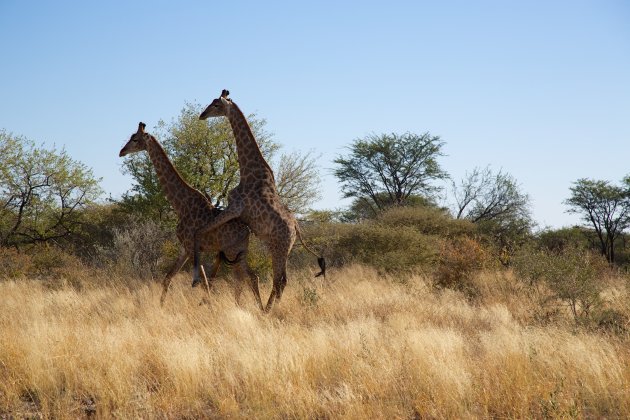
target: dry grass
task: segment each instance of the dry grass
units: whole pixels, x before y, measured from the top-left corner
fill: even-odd
[[[404,282],[380,278],[371,270],[356,266],[332,274],[326,285],[294,274],[279,305],[269,316],[258,313],[250,296],[244,290],[242,306],[236,307],[229,286],[220,281],[209,305],[199,305],[200,290],[190,290],[187,279],[178,278],[164,308],[158,307],[160,288],[156,283],[132,288],[114,283],[77,290],[69,286],[53,289],[35,281],[7,281],[0,284],[0,416],[74,418],[93,415],[100,417],[307,418],[503,418],[630,417],[630,356],[627,339],[598,332],[575,331],[569,323],[544,326],[530,322],[536,296],[515,296],[519,286],[509,275],[487,274],[479,281],[485,297],[473,305],[457,292],[433,292],[421,276]],[[615,289],[616,300],[628,302],[626,289]]]

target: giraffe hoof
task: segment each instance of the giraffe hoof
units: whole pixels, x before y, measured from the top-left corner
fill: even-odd
[[[199,279],[193,279],[192,286],[193,288],[197,286],[197,285],[201,283],[201,280]]]

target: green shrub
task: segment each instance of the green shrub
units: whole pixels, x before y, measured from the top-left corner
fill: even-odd
[[[593,309],[598,308],[601,304],[600,294],[603,288],[602,278],[608,274],[609,267],[604,258],[587,250],[571,247],[567,247],[558,252],[546,250],[526,249],[521,250],[514,259],[514,267],[518,274],[532,285],[544,281],[557,299],[569,306],[576,322],[586,320]]]
[[[370,265],[383,272],[398,272],[411,271],[428,267],[436,258],[440,242],[437,237],[424,235],[413,228],[404,226],[394,227],[383,226],[375,223],[364,223],[362,224],[354,225],[342,232],[337,242],[338,252],[344,254],[346,260]]]
[[[443,241],[461,236],[474,234],[475,226],[467,220],[454,220],[445,210],[429,206],[415,206],[413,207],[392,207],[379,214],[376,218],[358,224],[346,223],[314,222],[301,224],[303,236],[309,247],[324,255],[329,267],[340,266],[352,262],[360,262],[386,272],[396,272],[426,269],[435,262]],[[316,259],[297,242],[290,258],[291,268],[316,268]]]
[[[66,276],[71,276],[82,269],[82,263],[77,257],[55,246],[46,244],[43,244],[29,249],[27,252],[30,254],[32,263],[30,274],[42,278],[54,278]]]
[[[560,252],[569,247],[584,249],[590,249],[592,241],[589,239],[596,239],[595,237],[589,238],[589,234],[595,234],[587,229],[579,227],[571,227],[569,228],[563,228],[555,230],[548,229],[539,233],[537,236],[537,240],[540,246],[548,250],[555,252]]]
[[[250,235],[250,239],[248,253],[248,264],[253,271],[257,274],[262,282],[271,281],[273,276],[273,268],[270,254],[267,249],[265,244],[260,239],[254,235]]]
[[[374,222],[382,226],[393,227],[408,227],[413,229],[420,233],[427,235],[436,235],[446,238],[450,238],[465,235],[472,235],[476,228],[474,224],[467,220],[460,220],[454,219],[444,210],[439,208],[423,206],[424,207],[392,207],[380,213]]]
[[[301,301],[304,306],[313,307],[317,306],[320,298],[316,288],[313,287],[303,286],[303,291]]]

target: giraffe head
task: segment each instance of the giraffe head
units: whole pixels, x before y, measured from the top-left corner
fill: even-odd
[[[128,154],[135,153],[141,151],[146,150],[147,141],[150,137],[150,135],[144,131],[146,124],[140,122],[136,133],[132,134],[129,140],[121,150],[119,154],[120,157],[126,156]]]
[[[213,100],[211,104],[200,114],[199,119],[204,120],[210,117],[214,117],[227,116],[231,108],[232,102],[228,97],[229,91],[224,89],[221,94],[219,98]]]

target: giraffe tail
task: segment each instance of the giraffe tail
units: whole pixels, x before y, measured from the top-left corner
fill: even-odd
[[[296,233],[299,240],[303,247],[317,258],[317,260],[320,270],[321,271],[314,276],[319,277],[321,276],[326,277],[326,262],[323,256],[318,254],[306,245],[302,237],[301,231],[296,221]]]

